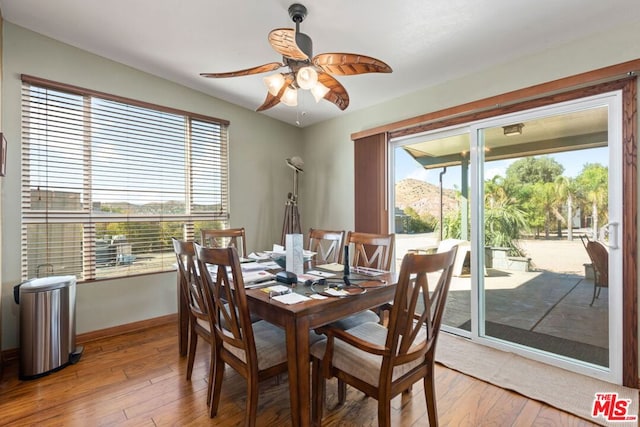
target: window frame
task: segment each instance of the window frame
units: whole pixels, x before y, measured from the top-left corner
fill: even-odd
[[[229,220],[229,140],[228,133],[229,121],[213,117],[83,88],[23,74],[21,78],[23,86],[22,106],[23,110],[22,124],[21,225],[22,235],[21,274],[23,280],[36,276],[57,274],[61,271],[40,271],[40,265],[29,261],[30,250],[28,236],[29,225],[40,224],[45,226],[46,239],[55,232],[54,224],[76,224],[83,229],[76,248],[71,250],[75,255],[76,263],[70,268],[79,271],[78,282],[95,281],[161,273],[174,270],[173,248],[164,252],[164,244],[157,250],[161,259],[148,270],[139,270],[137,266],[103,274],[98,273],[97,237],[96,228],[100,224],[115,223],[128,224],[145,222],[176,226],[180,224],[182,236],[168,236],[192,240],[198,232],[197,227],[227,227]],[[33,101],[24,94],[31,94],[31,88],[35,88],[82,97],[83,111],[72,118],[87,127],[96,126],[93,108],[103,101],[124,105],[144,114],[146,118],[153,119],[153,115],[160,113],[166,115],[179,124],[177,128],[181,137],[176,142],[184,144],[184,168],[182,174],[178,168],[177,176],[184,180],[184,191],[178,192],[185,206],[181,213],[156,212],[140,214],[104,212],[96,211],[93,200],[97,186],[92,178],[91,152],[95,152],[93,134],[89,132],[72,142],[63,141],[85,155],[83,160],[71,160],[82,172],[84,183],[81,189],[75,187],[80,201],[77,209],[66,210],[44,201],[36,208],[31,205],[34,188],[30,165],[30,150],[35,145],[29,141],[36,133],[35,119],[30,114],[30,108],[34,106]],[[208,211],[195,210],[194,189],[202,179],[201,172],[217,173],[216,190],[206,194],[216,200]],[[197,157],[197,148],[208,148],[207,144],[214,144],[216,153],[204,160]],[[144,148],[140,155],[141,162],[153,151],[158,140],[150,136],[145,142],[152,145]],[[39,252],[45,260],[49,258],[55,242],[66,243],[63,236]],[[44,186],[48,198],[57,188],[47,182]],[[51,142],[48,135],[42,144],[48,146]],[[59,160],[58,166],[66,164],[70,160]],[[47,121],[56,117],[52,114],[44,116]],[[133,150],[133,145],[123,151],[128,153]],[[46,153],[41,158],[51,161]],[[142,190],[136,190],[141,195],[146,193]],[[205,134],[211,128],[212,134]],[[118,178],[113,178],[113,182],[117,183]]]

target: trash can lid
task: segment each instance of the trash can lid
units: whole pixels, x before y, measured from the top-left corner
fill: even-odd
[[[53,276],[42,278],[38,278],[30,279],[22,283],[19,288],[20,292],[39,292],[57,289],[69,286],[76,283],[76,275],[68,275],[66,276]]]

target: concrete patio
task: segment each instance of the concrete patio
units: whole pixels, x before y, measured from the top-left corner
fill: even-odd
[[[590,306],[593,290],[593,279],[585,278],[584,263],[589,263],[589,258],[577,234],[573,241],[561,240],[524,240],[519,243],[532,262],[532,271],[514,271],[502,269],[487,268],[485,277],[486,303],[485,309],[486,335],[499,338],[601,365],[608,365],[608,289],[602,289],[599,298]],[[471,280],[469,276],[459,276],[452,279],[443,323],[448,326],[470,330],[470,298]],[[414,236],[408,239],[399,236],[397,254],[420,242],[426,245],[424,238],[419,240]]]

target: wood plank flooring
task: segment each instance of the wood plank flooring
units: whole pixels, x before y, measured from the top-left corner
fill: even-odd
[[[237,426],[243,423],[245,411],[245,381],[228,367],[225,376],[219,414],[214,420],[209,418],[206,404],[208,353],[207,343],[200,343],[191,382],[185,380],[186,358],[178,356],[176,324],[172,323],[85,343],[85,351],[79,363],[37,380],[21,381],[17,378],[17,360],[6,367],[0,386],[0,425],[75,426],[137,426],[200,425]],[[437,370],[437,400],[440,426],[591,426],[590,422],[438,365]],[[376,401],[349,387],[346,405],[336,409],[336,382],[329,382],[327,386],[328,399],[323,426],[376,426]],[[257,426],[290,426],[288,384],[285,376],[279,384],[274,380],[261,383]],[[410,427],[429,426],[422,387],[419,382],[413,388],[411,396],[398,396],[392,403],[393,426]]]

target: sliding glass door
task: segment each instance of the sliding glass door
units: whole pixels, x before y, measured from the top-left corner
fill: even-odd
[[[468,127],[418,135],[407,139],[396,141],[392,150],[394,190],[390,192],[394,197],[393,229],[396,234],[396,270],[406,252],[427,253],[448,250],[454,243],[460,247],[453,274],[455,278],[450,287],[443,322],[444,329],[452,328],[462,331],[471,324],[471,285],[470,266],[471,254],[469,204],[469,160],[470,140]]]
[[[392,225],[397,235],[397,260],[408,251],[425,252],[441,250],[451,243],[459,244],[459,254],[443,321],[443,328],[485,344],[514,351],[529,357],[614,382],[621,383],[621,347],[622,311],[620,229],[622,184],[620,94],[612,93],[468,124],[464,126],[392,141],[395,211]],[[596,246],[600,253],[599,258],[586,249]]]

